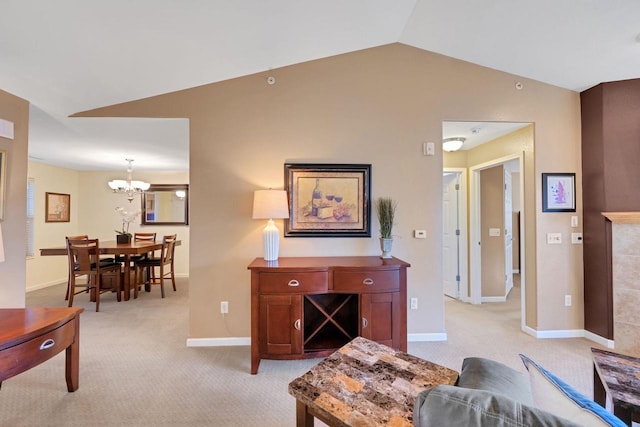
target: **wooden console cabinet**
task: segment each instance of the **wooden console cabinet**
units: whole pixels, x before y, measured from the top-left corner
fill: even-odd
[[[261,258],[255,259],[248,267],[251,273],[251,373],[256,375],[261,359],[296,359],[326,356],[347,343],[358,335],[406,352],[407,347],[406,308],[406,270],[409,264],[396,258],[385,259],[375,256],[356,257],[302,257],[280,258],[276,261],[265,261]]]

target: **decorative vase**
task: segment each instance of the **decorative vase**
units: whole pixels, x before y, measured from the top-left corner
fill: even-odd
[[[119,234],[117,235],[116,236],[116,240],[118,244],[123,244],[132,242],[131,241],[131,236],[127,234]]]
[[[382,254],[381,258],[388,259],[386,258],[391,258],[391,254],[393,238],[380,238],[380,244],[382,252]]]

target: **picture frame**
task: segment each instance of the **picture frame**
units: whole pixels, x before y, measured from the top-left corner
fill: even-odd
[[[542,212],[576,212],[576,194],[575,173],[542,173]]]
[[[4,220],[5,203],[6,183],[7,156],[7,152],[3,150],[0,150],[0,221]]]
[[[70,194],[47,192],[45,194],[45,222],[70,222]]]
[[[289,207],[289,218],[285,220],[284,237],[371,237],[371,164],[332,164],[286,163],[284,167],[285,179],[285,190],[287,191]]]

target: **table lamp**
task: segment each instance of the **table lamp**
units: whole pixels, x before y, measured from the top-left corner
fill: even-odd
[[[287,192],[283,190],[270,190],[258,190],[254,191],[253,211],[252,219],[268,219],[267,225],[263,231],[263,256],[265,261],[274,261],[278,259],[279,243],[279,231],[272,219],[281,219],[288,218],[289,214],[287,198]]]

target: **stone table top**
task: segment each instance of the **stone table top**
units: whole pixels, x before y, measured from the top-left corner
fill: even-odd
[[[591,348],[594,365],[605,387],[607,392],[611,397],[614,404],[631,409],[635,411],[640,410],[640,359],[633,357],[594,348]]]
[[[289,393],[320,416],[322,420],[334,426],[412,426],[413,410],[416,397],[421,391],[434,386],[444,384],[454,385],[458,377],[458,372],[361,337],[357,337],[321,362],[306,373],[289,383]]]

